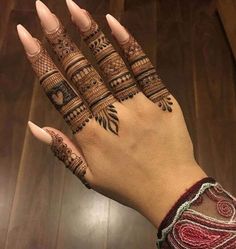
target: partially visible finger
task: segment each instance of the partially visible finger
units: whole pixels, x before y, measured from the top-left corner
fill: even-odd
[[[37,12],[44,30],[46,36],[49,41],[62,64],[63,67],[68,77],[79,92],[88,105],[96,120],[101,125],[106,129],[111,131],[118,136],[118,125],[119,121],[116,108],[113,104],[117,101],[107,87],[98,73],[88,60],[84,56],[75,43],[73,42],[63,26],[58,19],[48,8],[45,4],[38,0],[36,3]]]
[[[17,27],[19,36],[22,43],[26,51],[27,56],[30,61],[35,72],[39,79],[41,85],[45,91],[47,95],[56,108],[62,115],[65,120],[70,126],[74,133],[82,129],[92,116],[91,112],[88,109],[81,98],[68,83],[63,76],[59,71],[51,59],[47,52],[36,39],[35,40],[23,26],[19,25]]]
[[[88,12],[80,8],[76,3],[71,0],[67,0],[67,5],[75,23],[79,29],[82,36],[84,40],[87,44],[94,56],[98,65],[102,72],[104,77],[115,97],[121,101],[132,97],[139,92],[135,79],[132,76],[125,64],[122,58],[115,50],[113,46],[93,19]]]
[[[167,111],[172,112],[172,102],[170,94],[168,90],[162,82],[157,73],[154,67],[151,62],[138,43],[130,33],[112,16],[108,14],[106,17],[109,25],[112,31],[112,33],[120,45],[131,67],[135,77],[144,94],[151,100],[159,106],[163,111]]]
[[[41,141],[51,146],[51,150],[58,159],[63,162],[68,169],[79,178],[86,187],[90,189],[91,187],[89,183],[91,183],[93,178],[92,173],[88,167],[86,162],[82,155],[81,151],[72,143],[68,137],[59,131],[53,128],[49,127],[41,128],[33,123],[29,121],[28,124],[29,127],[34,136]]]

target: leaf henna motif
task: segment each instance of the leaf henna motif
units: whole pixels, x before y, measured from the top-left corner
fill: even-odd
[[[91,64],[84,56],[77,46],[71,39],[64,28],[61,23],[59,28],[55,33],[46,34],[48,40],[51,44],[54,50],[62,64],[68,78],[70,79],[73,86],[82,97],[85,102],[95,117],[97,117],[96,120],[101,120],[99,124],[107,130],[111,130],[114,134],[118,135],[118,123],[119,121],[116,115],[117,112],[114,113],[115,108],[112,104],[117,101],[112,94],[108,89],[99,74]],[[98,45],[98,51],[103,48],[105,40],[99,40],[94,43],[96,49]],[[57,92],[53,92],[53,96],[52,97],[55,102],[59,100],[59,96]],[[62,91],[64,99],[65,97],[64,91]]]
[[[119,120],[117,114],[117,112],[114,106],[113,105],[109,105],[104,109],[99,112],[95,117],[96,120],[104,129],[109,130],[115,134],[116,135],[118,135],[118,126]]]

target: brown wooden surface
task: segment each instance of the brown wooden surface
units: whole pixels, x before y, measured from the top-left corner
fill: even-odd
[[[236,8],[236,1],[234,0],[218,0],[217,3],[217,9],[218,11],[227,36],[230,43],[231,48],[233,52],[235,59],[236,57],[236,20],[235,16]]]
[[[23,23],[36,37],[41,37],[41,30],[34,9],[34,1],[26,0],[1,1],[0,32],[0,108],[1,114],[0,135],[0,248],[7,249],[53,249],[94,249],[155,249],[155,228],[144,218],[136,212],[83,187],[77,179],[53,158],[48,148],[33,138],[27,128],[27,119],[31,120],[42,126],[50,125],[69,133],[64,123],[42,92],[24,56],[23,51],[17,37],[15,27],[17,23]],[[108,0],[97,1],[91,0],[79,0],[80,5],[90,11],[109,35],[104,15],[112,12],[134,34],[157,67],[162,78],[181,104],[190,133],[194,143],[196,157],[208,174],[213,176],[235,195],[236,193],[235,170],[236,158],[236,71],[231,49],[216,10],[216,0],[164,0],[128,0],[124,1]],[[68,12],[65,7],[65,1],[56,1],[49,0],[44,2],[59,15],[74,38],[80,44],[80,39],[70,22]],[[80,47],[88,54],[83,42]]]

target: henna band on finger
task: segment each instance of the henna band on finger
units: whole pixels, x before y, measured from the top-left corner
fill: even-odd
[[[98,25],[87,11],[87,14],[91,21],[91,26],[89,30],[85,32],[80,31],[83,38],[94,55],[99,67],[111,90],[114,94],[117,99],[121,101],[125,100],[132,97],[139,92],[136,82],[129,71],[120,55],[116,52],[113,46],[101,30]]]
[[[48,40],[49,41],[62,64],[65,71],[68,77],[84,99],[95,117],[96,120],[104,129],[109,130],[118,136],[118,125],[119,121],[118,117],[117,112],[113,104],[116,100],[112,94],[107,88],[100,76],[94,68],[84,56],[73,41],[67,33],[65,29],[59,21],[59,27],[55,32],[51,33],[45,33]]]
[[[70,169],[81,181],[88,189],[91,189],[90,184],[86,181],[85,177],[87,166],[87,165],[83,159],[79,156],[72,152],[72,151],[67,145],[67,144],[63,142],[63,138],[54,132],[50,130],[46,129],[46,130],[50,135],[52,138],[51,150],[57,158],[65,164],[66,168]]]
[[[129,40],[125,43],[121,45],[125,55],[131,67],[135,77],[144,94],[151,100],[159,106],[163,111],[167,111],[172,112],[172,106],[173,104],[169,92],[165,86],[162,82],[157,73],[151,62],[147,56],[143,51],[141,47],[131,34]]]
[[[49,56],[46,50],[39,43],[40,47],[40,51],[37,55],[33,56],[28,56],[34,70],[39,79],[40,83],[48,97],[54,105],[56,109],[60,112],[65,120],[69,125],[74,133],[75,133],[83,128],[92,116],[88,109],[82,100],[71,87],[61,74]]]

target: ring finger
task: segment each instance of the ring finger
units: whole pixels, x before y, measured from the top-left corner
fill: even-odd
[[[84,56],[75,43],[71,39],[57,17],[41,2],[37,0],[36,5],[37,11],[43,27],[46,36],[52,46],[60,61],[67,76],[85,100],[94,115],[97,122],[106,129],[117,135],[118,133],[118,125],[119,121],[116,108],[113,104],[117,101],[108,89],[100,76],[88,60]]]

